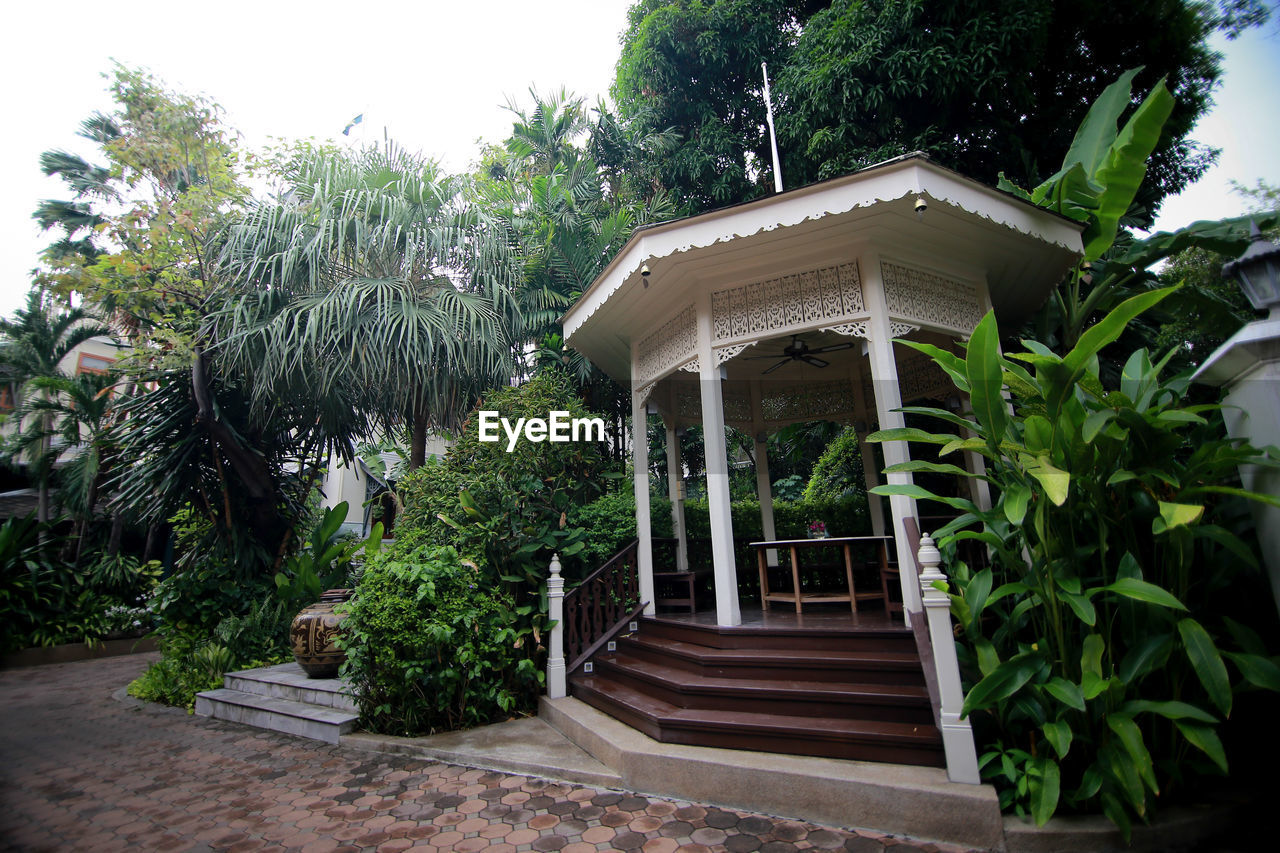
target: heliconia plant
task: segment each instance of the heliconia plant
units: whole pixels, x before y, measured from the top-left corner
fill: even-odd
[[[879,430],[869,440],[936,444],[939,461],[915,461],[888,467],[887,472],[931,472],[986,479],[995,494],[990,509],[914,485],[885,485],[872,491],[946,503],[960,515],[934,534],[943,546],[974,539],[986,547],[989,566],[952,562],[950,592],[963,658],[972,666],[962,714],[974,716],[984,778],[997,784],[1003,805],[1044,823],[1061,807],[1104,812],[1128,835],[1133,818],[1146,819],[1167,784],[1201,770],[1228,770],[1220,730],[1241,690],[1280,690],[1280,667],[1254,631],[1213,607],[1214,593],[1233,576],[1231,566],[1258,569],[1256,553],[1229,527],[1232,507],[1242,498],[1280,504],[1275,497],[1246,492],[1233,484],[1240,463],[1278,465],[1280,450],[1261,451],[1226,439],[1215,405],[1187,405],[1188,375],[1160,378],[1168,356],[1154,363],[1144,349],[1128,358],[1118,388],[1103,387],[1097,356],[1137,316],[1171,294],[1172,287],[1130,297],[1082,334],[1077,344],[1062,357],[1029,340],[1025,352],[1001,355],[996,317],[990,313],[978,324],[962,356],[919,341],[900,342],[930,355],[972,401],[969,416],[939,408],[909,407],[901,410],[952,424],[955,435],[910,428]],[[944,460],[959,450],[984,456],[986,471],[977,475]]]

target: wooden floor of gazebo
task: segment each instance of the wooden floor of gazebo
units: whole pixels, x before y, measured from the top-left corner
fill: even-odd
[[[877,631],[889,629],[908,631],[900,614],[887,615],[881,607],[865,608],[854,614],[847,605],[807,605],[803,613],[797,614],[791,607],[775,606],[764,612],[758,605],[754,607],[745,606],[741,608],[741,628],[774,631],[807,632],[823,632],[832,630]],[[660,610],[655,618],[665,621],[715,627],[717,618],[714,610],[704,610],[694,613],[671,610]]]

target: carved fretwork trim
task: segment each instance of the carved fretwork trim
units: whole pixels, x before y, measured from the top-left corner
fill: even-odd
[[[845,336],[869,339],[868,328],[868,321],[861,321],[822,328],[821,331],[831,332]]]
[[[918,326],[905,323],[895,322],[891,322],[891,337],[896,338],[904,337],[909,334],[918,330]]]
[[[750,346],[754,346],[756,342],[732,345],[715,349],[715,365],[718,366],[731,359]]]
[[[748,335],[764,336],[791,328],[802,328],[824,320],[842,321],[852,315],[866,313],[857,263],[850,263],[814,270],[714,292],[711,297],[713,342],[736,340]]]
[[[918,322],[922,325],[955,331],[965,335],[970,334],[981,319],[982,311],[976,288],[970,284],[882,260],[881,269],[884,284],[887,309],[891,317]]]
[[[643,382],[654,381],[670,371],[695,352],[697,340],[695,307],[690,305],[639,343],[637,350],[636,378]]]

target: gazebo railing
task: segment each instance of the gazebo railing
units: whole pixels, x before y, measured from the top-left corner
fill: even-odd
[[[617,554],[564,595],[562,621],[554,630],[563,630],[565,656],[568,661],[566,670],[570,675],[576,670],[643,610],[644,603],[640,601],[637,554],[638,540],[633,540]]]

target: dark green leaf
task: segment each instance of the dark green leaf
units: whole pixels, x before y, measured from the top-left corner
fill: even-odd
[[[1260,655],[1241,653],[1225,652],[1224,654],[1237,666],[1246,680],[1255,686],[1280,693],[1280,668],[1272,660]]]
[[[1042,757],[1033,760],[1030,767],[1030,776],[1029,780],[1031,799],[1032,815],[1038,826],[1042,826],[1051,818],[1057,807],[1060,794],[1060,771],[1057,763],[1048,758]]]
[[[985,709],[1012,695],[1020,689],[1040,667],[1042,660],[1038,654],[1024,653],[1000,664],[994,672],[984,678],[969,691],[961,711],[961,718],[969,715],[972,711]]]
[[[1085,711],[1085,698],[1079,686],[1061,677],[1055,677],[1044,686],[1045,690],[1065,705],[1079,711]]]
[[[988,312],[973,331],[967,349],[966,364],[970,385],[970,399],[976,419],[983,426],[987,440],[996,446],[1004,437],[1008,423],[1007,403],[1001,392],[1003,387],[999,350],[999,335],[994,312]]]
[[[1054,748],[1059,758],[1062,759],[1066,757],[1073,739],[1071,728],[1066,722],[1059,721],[1044,723],[1041,728],[1046,738]]]
[[[1194,619],[1184,618],[1178,622],[1178,630],[1196,675],[1214,703],[1226,716],[1230,715],[1232,704],[1232,692],[1226,668],[1217,649],[1207,631]]]
[[[1134,578],[1121,578],[1111,584],[1089,590],[1088,595],[1092,596],[1104,592],[1108,592],[1159,606],[1184,611],[1188,609],[1171,594],[1162,588],[1152,583]]]
[[[1206,754],[1224,773],[1228,773],[1228,763],[1222,743],[1215,730],[1214,726],[1204,723],[1196,723],[1176,720],[1175,724],[1186,740],[1191,744]]]

